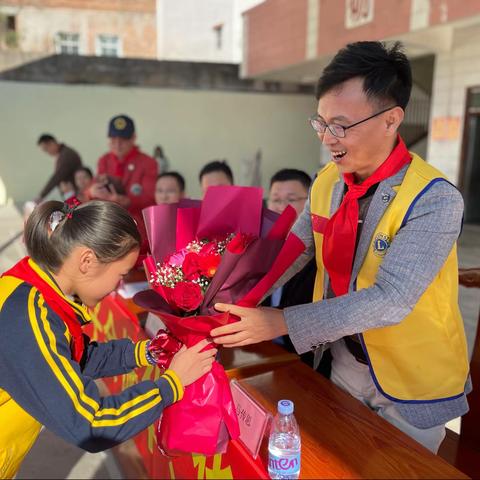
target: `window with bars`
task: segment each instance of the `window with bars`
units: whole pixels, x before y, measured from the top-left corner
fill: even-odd
[[[101,56],[118,57],[122,56],[121,42],[119,37],[116,35],[99,34],[101,35],[97,35],[96,42],[96,55]]]
[[[56,52],[60,54],[71,54],[76,55],[80,54],[80,36],[78,33],[62,32],[58,32],[55,37],[55,44]]]

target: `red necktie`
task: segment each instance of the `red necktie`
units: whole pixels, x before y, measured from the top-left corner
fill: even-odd
[[[402,139],[398,135],[398,143],[389,156],[373,174],[360,184],[354,183],[354,175],[350,173],[342,175],[348,189],[339,208],[327,223],[325,228],[322,252],[323,262],[328,273],[333,291],[337,297],[348,292],[355,250],[358,222],[359,208],[358,199],[364,195],[370,187],[394,175],[403,167],[411,161],[410,155]]]

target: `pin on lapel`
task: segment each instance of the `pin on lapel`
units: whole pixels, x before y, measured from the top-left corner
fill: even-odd
[[[390,200],[390,196],[391,198],[390,194],[386,193],[382,193],[381,196],[382,194],[382,199],[383,203],[388,203]]]

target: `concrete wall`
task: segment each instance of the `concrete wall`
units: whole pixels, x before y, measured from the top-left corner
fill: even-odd
[[[428,161],[444,172],[452,182],[458,184],[466,102],[467,88],[480,85],[480,71],[479,67],[480,49],[480,32],[477,28],[463,31],[462,35],[454,38],[452,51],[438,54],[436,60],[433,83],[431,121],[432,125],[428,148]],[[454,135],[444,135],[445,138],[436,138],[434,124],[438,119],[453,119],[458,122],[458,129]]]
[[[171,60],[213,62],[226,62],[241,63],[243,36],[242,12],[264,1],[265,0],[210,0],[206,1],[192,0],[157,0],[157,42],[158,60]],[[222,24],[222,46],[218,48],[214,27]]]
[[[2,107],[0,118],[0,176],[7,189],[7,195],[17,202],[22,202],[36,195],[53,170],[53,160],[36,147],[36,141],[40,133],[50,132],[80,152],[85,164],[95,168],[97,159],[107,148],[106,127],[110,117],[119,113],[129,114],[136,120],[138,135],[138,143],[145,152],[151,153],[155,144],[161,144],[170,160],[172,169],[177,169],[186,176],[188,193],[193,197],[199,197],[197,174],[202,165],[214,158],[228,158],[238,179],[242,172],[242,160],[251,158],[259,147],[263,153],[263,179],[266,186],[270,176],[279,168],[293,166],[304,169],[310,173],[316,172],[318,165],[318,142],[306,120],[315,108],[315,99],[308,95],[249,93],[123,87],[46,84],[0,81],[0,103]]]

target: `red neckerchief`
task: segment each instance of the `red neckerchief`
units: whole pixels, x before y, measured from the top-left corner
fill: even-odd
[[[348,189],[339,208],[326,224],[324,235],[322,251],[323,263],[328,273],[333,291],[337,297],[348,292],[355,250],[358,222],[359,208],[358,199],[364,195],[370,187],[394,175],[403,167],[411,161],[410,155],[402,139],[398,135],[398,143],[391,153],[387,158],[373,174],[360,184],[354,183],[354,175],[350,173],[342,175]]]
[[[137,156],[139,149],[137,146],[134,146],[125,156],[122,160],[113,153],[109,153],[115,162],[115,171],[113,175],[120,178],[123,178],[125,172],[125,168],[129,161]]]
[[[68,330],[72,337],[71,346],[72,356],[75,361],[80,362],[84,349],[84,341],[80,322],[72,306],[63,298],[44,280],[36,273],[28,263],[30,257],[25,257],[9,270],[4,272],[2,276],[11,276],[22,280],[38,289],[51,309],[55,311],[64,322]]]

